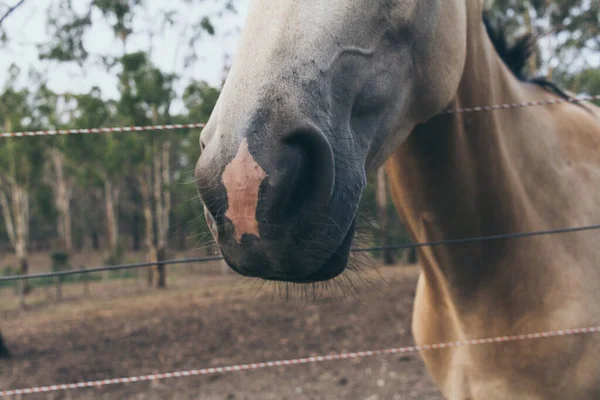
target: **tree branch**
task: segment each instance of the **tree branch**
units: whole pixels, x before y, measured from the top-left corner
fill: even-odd
[[[9,7],[9,8],[0,18],[0,27],[4,21],[15,11],[21,6],[25,3],[25,0],[20,0],[18,3],[13,6]]]

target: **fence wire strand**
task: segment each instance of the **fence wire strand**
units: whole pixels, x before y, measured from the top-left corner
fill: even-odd
[[[9,132],[0,133],[0,138],[10,138],[65,135],[111,133],[134,132],[168,131],[170,130],[193,129],[202,129],[207,125],[204,123],[192,123],[188,124],[177,124],[161,125],[141,126],[119,127],[92,128],[76,129]],[[440,114],[457,114],[490,111],[508,110],[520,108],[555,105],[565,103],[578,103],[594,101],[600,101],[600,95],[589,95],[576,97],[543,99],[535,101],[478,106],[446,110]]]
[[[187,129],[201,129],[205,127],[205,123],[191,123],[189,124],[177,124],[161,125],[141,126],[119,127],[89,128],[77,129],[55,130],[30,131],[16,132],[5,132],[0,134],[1,138],[34,137],[39,136],[57,136],[64,135],[87,134],[113,133],[134,132],[165,131]]]
[[[596,101],[600,101],[600,95],[593,95],[591,96],[584,96],[564,98],[544,99],[545,100],[532,101],[517,103],[510,103],[495,105],[491,105],[468,107],[445,111],[443,114],[453,114],[468,113],[490,111],[508,110],[512,109],[532,107],[545,106],[569,103],[578,103]]]
[[[428,247],[432,247],[446,245],[456,245],[497,240],[523,238],[582,232],[587,231],[600,230],[600,224],[577,227],[538,231],[504,234],[457,239],[453,239],[419,243],[405,244],[383,247],[361,248],[352,249],[351,253],[363,253],[390,250],[397,250]],[[108,271],[116,271],[157,266],[177,265],[218,261],[224,260],[222,256],[208,256],[195,258],[138,263],[65,271],[23,275],[19,275],[0,277],[0,283],[12,281],[20,281],[47,278],[62,277]]]
[[[480,345],[487,345],[510,342],[545,339],[577,335],[599,333],[600,326],[571,329],[509,336],[504,336],[482,339],[472,339],[443,343],[427,345],[364,351],[351,353],[342,353],[294,359],[272,361],[201,369],[118,378],[30,388],[0,391],[0,397],[9,397],[40,393],[45,393],[90,388],[99,388],[107,386],[189,377],[229,373],[298,365],[320,363],[330,361],[356,359],[386,355],[412,353]]]

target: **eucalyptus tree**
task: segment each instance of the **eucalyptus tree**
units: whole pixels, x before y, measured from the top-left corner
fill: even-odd
[[[179,248],[185,247],[188,239],[193,237],[193,245],[201,247],[207,254],[212,254],[216,249],[205,220],[202,216],[204,211],[202,204],[198,201],[196,187],[192,184],[195,180],[194,173],[195,161],[199,155],[198,143],[201,131],[200,129],[193,129],[178,133],[178,140],[174,141],[174,152],[177,156],[174,161],[173,209],[179,235]],[[182,115],[173,117],[182,120],[177,122],[197,121],[202,122],[207,121],[215,105],[221,90],[202,81],[194,81],[189,83],[183,93],[182,99],[186,110]]]
[[[510,34],[523,34],[529,31],[540,37],[538,53],[538,67],[543,70],[548,77],[553,77],[562,84],[574,82],[570,79],[579,73],[588,69],[598,69],[598,57],[600,53],[600,2],[585,0],[563,0],[559,1],[543,0],[489,0],[489,11],[494,18],[499,20]],[[590,65],[591,60],[597,61]]]
[[[145,226],[146,246],[149,252],[150,261],[162,261],[166,259],[172,200],[171,195],[172,173],[172,143],[173,133],[168,132],[160,133],[136,133],[128,135],[132,142],[127,150],[136,155],[136,174],[143,203]],[[145,53],[126,54],[122,59],[122,71],[119,77],[120,98],[118,104],[119,113],[123,119],[137,125],[172,123],[170,112],[171,105],[176,96],[174,86],[177,76],[164,73],[153,65]],[[157,265],[149,280],[152,285],[161,288],[166,286],[166,267]]]
[[[22,7],[26,0],[19,0],[13,5],[5,6],[0,12],[0,42],[5,42],[8,38],[3,28],[4,23],[18,8]],[[0,332],[0,358],[5,358],[9,357],[10,353],[5,344],[2,336]],[[0,115],[0,118],[5,118]],[[9,235],[11,234],[7,232]]]
[[[42,142],[39,138],[5,138],[0,141],[0,206],[5,226],[10,242],[14,249],[19,263],[21,274],[27,274],[29,269],[28,258],[28,248],[31,196],[33,188],[40,183],[44,160],[43,158],[44,150]],[[13,67],[8,80],[0,95],[0,121],[6,132],[34,129],[39,126],[32,117],[31,104],[31,95],[27,89],[16,89],[14,83],[19,74],[18,68]],[[27,285],[21,283],[19,293],[21,306],[25,306],[25,297],[27,290]]]
[[[222,0],[208,12],[200,12],[196,18],[191,18],[184,11],[186,7],[202,3],[202,0],[181,0],[170,3],[160,17],[159,24],[154,21],[140,24],[149,4],[148,0],[119,1],[105,0],[91,0],[77,3],[66,0],[60,0],[48,11],[49,40],[39,47],[41,58],[84,67],[90,63],[105,66],[107,71],[118,76],[119,96],[117,103],[118,123],[141,125],[171,122],[173,118],[170,114],[170,105],[178,95],[175,90],[176,75],[162,70],[151,63],[154,38],[163,34],[167,27],[176,27],[181,33],[181,43],[176,46],[185,48],[184,68],[192,69],[199,59],[197,44],[208,35],[214,35],[216,31],[213,21],[226,13],[234,11],[232,0]],[[106,150],[112,152],[128,153],[131,167],[143,205],[145,225],[145,243],[151,261],[166,259],[169,229],[171,221],[174,137],[172,133],[133,133],[123,139],[126,146],[117,146]],[[93,54],[85,37],[95,23],[110,24],[115,37],[122,45],[121,54]],[[115,249],[118,232],[117,213],[110,211],[118,201],[119,193],[118,184],[105,173],[104,178],[109,246]],[[128,53],[128,45],[132,36],[145,36],[150,45],[146,52]],[[166,284],[166,273],[163,267],[158,267],[151,279],[153,285],[163,288]],[[123,166],[122,156],[114,156],[116,164]],[[112,160],[103,160],[110,164]]]
[[[79,166],[76,176],[81,186],[100,187],[103,193],[106,246],[109,258],[115,255],[119,246],[119,204],[129,163],[128,153],[121,135],[116,133],[108,134],[71,136],[69,145],[71,162]],[[69,120],[72,127],[105,127],[119,124],[117,113],[117,106],[115,101],[103,99],[101,88],[94,87],[89,93],[81,94],[70,94],[66,97],[74,103]]]
[[[49,140],[45,149],[46,168],[44,170],[44,181],[52,191],[54,200],[54,207],[57,212],[56,219],[56,231],[58,235],[58,249],[67,253],[71,253],[73,249],[73,243],[71,209],[74,185],[74,178],[75,168],[69,157],[69,151],[72,141],[72,137],[64,136],[58,136]],[[63,128],[64,114],[68,109],[64,96],[53,92],[46,84],[43,76],[36,74],[39,84],[34,92],[31,110],[33,116],[45,129],[58,129]]]

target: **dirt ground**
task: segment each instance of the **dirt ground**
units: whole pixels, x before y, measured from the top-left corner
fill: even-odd
[[[317,289],[315,298],[313,291],[296,291],[274,286],[261,287],[253,282],[230,275],[206,275],[195,273],[193,267],[171,274],[168,290],[161,292],[151,291],[140,281],[92,283],[90,298],[84,298],[78,285],[65,287],[65,301],[59,304],[41,301],[43,295],[25,312],[6,306],[13,293],[5,288],[0,295],[0,328],[15,357],[9,361],[0,361],[0,388],[8,389],[229,365],[345,352],[413,345],[410,329],[412,306],[418,270],[413,267],[378,268],[378,273],[366,273],[337,287]],[[24,397],[28,399],[220,399],[224,400],[261,399],[363,399],[367,400],[402,399],[442,399],[426,372],[417,354],[388,356],[197,377],[107,387]]]

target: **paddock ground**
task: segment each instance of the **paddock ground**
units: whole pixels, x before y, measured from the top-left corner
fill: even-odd
[[[0,388],[16,388],[245,363],[341,352],[413,345],[410,329],[412,306],[418,271],[415,267],[402,266],[380,268],[359,274],[353,281],[314,299],[312,293],[300,293],[270,286],[261,287],[252,282],[230,274],[222,274],[220,264],[209,266],[172,267],[167,291],[149,291],[141,278],[90,283],[90,296],[84,296],[82,284],[65,285],[62,303],[53,302],[51,289],[36,289],[30,297],[30,306],[25,312],[16,309],[12,290],[4,288],[0,292],[0,327],[14,355],[12,361],[0,362]],[[24,397],[24,399],[178,399],[262,400],[271,399],[363,399],[367,400],[410,399],[443,399],[430,380],[417,354],[410,354],[297,366],[202,377],[196,377]]]

